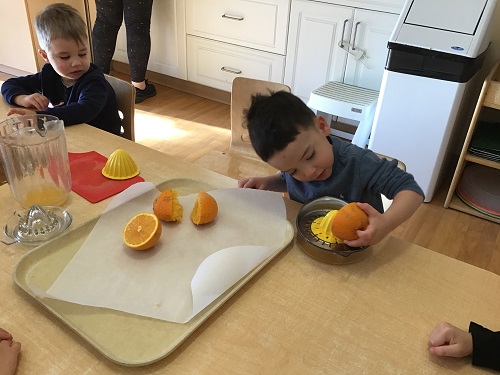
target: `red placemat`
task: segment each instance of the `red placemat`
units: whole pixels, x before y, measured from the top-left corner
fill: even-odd
[[[72,178],[72,190],[76,193],[92,203],[98,202],[121,192],[135,183],[145,181],[142,177],[138,176],[125,180],[115,180],[109,179],[102,175],[102,169],[105,165],[107,161],[106,157],[94,151],[83,153],[68,153],[70,165],[70,169]]]

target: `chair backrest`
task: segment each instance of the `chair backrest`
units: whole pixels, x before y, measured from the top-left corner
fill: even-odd
[[[406,171],[406,165],[402,161],[398,160],[398,167],[404,171]],[[391,160],[393,160],[393,158],[389,156],[383,154],[377,153],[376,153],[380,158],[384,158],[390,161]]]
[[[122,121],[122,136],[127,139],[135,141],[134,119],[135,103],[135,93],[136,95],[135,87],[130,83],[115,77],[109,75],[105,75],[106,79],[110,83],[114,90],[117,98],[118,109],[121,113]]]
[[[231,139],[230,150],[261,160],[256,154],[249,139],[248,132],[244,123],[244,110],[250,107],[252,95],[259,93],[268,94],[271,92],[282,91],[292,92],[290,87],[281,83],[259,80],[242,77],[238,77],[233,80],[231,95]]]
[[[392,203],[392,200],[389,199],[382,195],[382,202],[384,210],[385,213]],[[404,171],[406,171],[406,166],[402,161],[398,160],[398,167]],[[384,158],[388,160],[393,160],[393,158],[385,155],[384,154],[376,153],[379,158]]]

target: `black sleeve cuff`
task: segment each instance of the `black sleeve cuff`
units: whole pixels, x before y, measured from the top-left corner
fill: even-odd
[[[496,370],[500,370],[500,332],[494,332],[474,322],[470,322],[469,331],[471,333],[473,340],[472,364],[476,366],[484,367]]]

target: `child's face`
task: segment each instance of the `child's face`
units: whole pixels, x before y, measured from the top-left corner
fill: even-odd
[[[65,38],[57,38],[52,40],[47,51],[41,49],[39,52],[46,62],[50,63],[56,72],[62,77],[65,84],[71,83],[80,78],[83,74],[87,72],[90,66],[90,53],[87,43],[84,44],[78,43],[74,40]]]
[[[330,128],[326,122],[322,117],[316,117],[315,121],[317,126],[310,129],[301,131],[293,142],[289,143],[286,148],[276,153],[268,160],[268,164],[277,169],[290,174],[296,179],[304,182],[324,180],[331,176],[334,158],[331,144],[327,140],[326,136],[330,134]]]

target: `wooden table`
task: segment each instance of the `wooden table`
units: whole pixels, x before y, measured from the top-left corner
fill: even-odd
[[[373,248],[373,254],[356,264],[336,266],[323,264],[309,257],[293,242],[213,315],[168,357],[146,367],[123,367],[108,360],[14,284],[11,275],[17,261],[30,249],[23,245],[0,246],[0,326],[10,331],[24,345],[17,374],[268,374],[409,374],[485,373],[470,366],[470,359],[439,359],[427,354],[427,334],[442,319],[466,328],[471,319],[496,330],[500,329],[498,314],[500,310],[500,276],[389,236]],[[66,128],[69,152],[81,152],[95,150],[106,156],[119,147],[127,150],[137,162],[146,181],[156,183],[175,178],[196,178],[219,188],[236,186],[236,181],[86,125],[79,125]],[[85,222],[100,215],[109,201],[91,204],[72,192],[66,207],[74,217],[71,230],[76,230]],[[0,187],[1,214],[0,222],[4,223],[13,211],[20,208],[12,198],[7,184]],[[293,224],[300,205],[286,200],[288,218]]]

